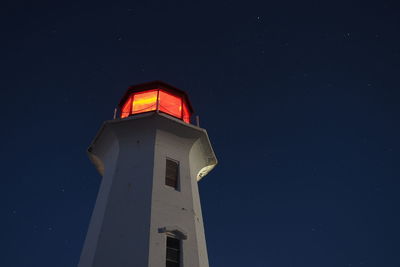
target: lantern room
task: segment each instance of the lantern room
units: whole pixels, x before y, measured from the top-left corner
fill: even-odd
[[[193,110],[187,95],[185,92],[161,81],[155,81],[129,87],[119,104],[120,118],[124,118],[135,115],[148,112],[161,112],[182,120],[187,123],[190,123],[190,118],[193,112]]]

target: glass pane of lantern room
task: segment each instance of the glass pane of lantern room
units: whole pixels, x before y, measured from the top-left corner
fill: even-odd
[[[190,113],[187,106],[186,102],[184,102],[183,105],[183,118],[184,122],[189,123],[190,123]]]
[[[129,116],[130,115],[132,103],[131,104],[132,99],[131,95],[126,101],[123,106],[121,110],[121,118],[125,118]]]
[[[164,91],[160,90],[159,95],[159,110],[166,113],[176,117],[178,118],[182,118],[182,99],[179,97],[171,94]]]
[[[152,90],[154,91],[149,91],[137,93],[135,93],[133,97],[132,110],[132,114],[136,114],[156,110],[157,102],[157,90]]]

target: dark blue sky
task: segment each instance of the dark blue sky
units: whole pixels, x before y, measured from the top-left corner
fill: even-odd
[[[1,97],[2,126],[0,202],[1,206],[0,267],[69,267],[77,265],[101,178],[87,158],[85,151],[103,121],[112,118],[114,108],[129,85],[154,80],[163,80],[188,92],[203,127],[207,129],[220,164],[199,184],[211,267],[356,267],[400,267],[400,211],[400,125],[400,6],[397,1],[200,1],[191,4],[187,1],[88,1],[84,3],[69,1],[5,1],[0,9]]]

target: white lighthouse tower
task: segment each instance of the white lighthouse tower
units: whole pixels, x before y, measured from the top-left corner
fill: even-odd
[[[163,82],[157,81],[130,87],[119,104],[119,118],[105,122],[89,147],[88,152],[90,158],[102,176],[102,180],[78,267],[209,267],[202,215],[197,182],[215,167],[217,160],[205,130],[189,123],[193,111],[187,95],[182,91]]]

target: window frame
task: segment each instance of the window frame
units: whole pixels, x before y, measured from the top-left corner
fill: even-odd
[[[180,162],[177,160],[167,157],[166,157],[165,161],[165,165],[164,182],[165,186],[172,188],[177,191],[180,191]],[[171,180],[172,179],[168,179],[168,161],[172,162],[176,164],[176,178],[175,185],[172,185],[166,182],[169,180]]]

